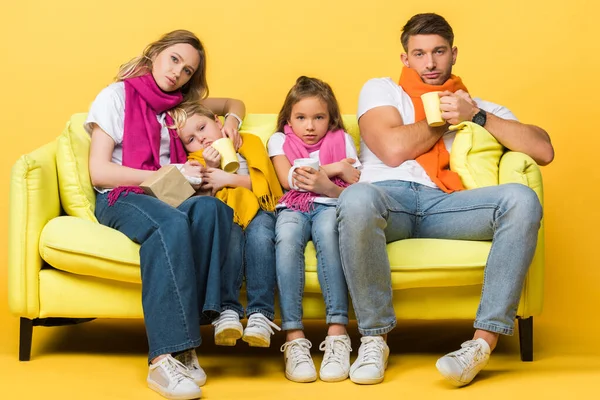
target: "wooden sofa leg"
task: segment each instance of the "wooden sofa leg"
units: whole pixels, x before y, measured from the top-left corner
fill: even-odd
[[[30,319],[21,317],[20,320],[20,329],[19,352],[19,361],[29,361],[30,359],[32,342],[33,324],[34,321]]]
[[[518,321],[519,336],[521,359],[522,361],[527,362],[533,361],[533,316],[528,318],[519,318]]]

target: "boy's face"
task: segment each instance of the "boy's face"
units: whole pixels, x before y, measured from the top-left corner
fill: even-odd
[[[195,114],[187,119],[184,125],[179,131],[179,136],[182,141],[187,152],[190,153],[201,150],[209,146],[215,141],[223,137],[221,130],[222,126],[221,122],[216,118],[210,118],[199,114]]]

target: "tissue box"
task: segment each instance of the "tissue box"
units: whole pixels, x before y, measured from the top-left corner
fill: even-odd
[[[141,183],[140,186],[147,195],[151,195],[168,204],[174,207],[178,207],[181,203],[193,195],[195,191],[191,185],[175,165],[168,165],[162,167],[148,179]]]

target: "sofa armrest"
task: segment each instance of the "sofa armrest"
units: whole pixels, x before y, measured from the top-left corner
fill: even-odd
[[[39,252],[39,239],[41,231],[49,220],[60,215],[60,201],[59,197],[55,156],[56,152],[56,141],[52,141],[29,154],[21,156],[13,166],[11,172],[9,206],[8,263],[8,284],[9,306],[12,313],[21,317],[36,318],[39,314],[39,272],[43,265]]]
[[[526,277],[519,307],[518,316],[523,317],[535,316],[541,313],[543,304],[544,288],[545,245],[544,236],[544,221],[542,218],[540,229],[538,233],[538,242],[530,268]],[[500,161],[499,170],[499,183],[520,183],[529,187],[534,190],[543,206],[543,182],[541,172],[539,167],[532,158],[522,153],[510,151],[504,154]]]

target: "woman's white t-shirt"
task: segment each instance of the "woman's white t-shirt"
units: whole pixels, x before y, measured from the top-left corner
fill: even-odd
[[[283,148],[283,145],[285,141],[285,134],[280,132],[275,132],[269,139],[267,146],[269,157],[272,157],[280,155],[285,155]],[[346,158],[353,158],[357,161],[352,165],[356,168],[358,168],[362,165],[358,158],[353,140],[349,134],[345,133]],[[324,204],[333,205],[337,204],[337,198],[321,197],[314,198],[314,202]],[[309,158],[317,160],[320,165],[319,154],[319,150],[309,153]],[[282,208],[286,205],[280,204],[276,208]]]
[[[406,92],[390,78],[375,78],[368,81],[363,87],[360,94],[357,115],[358,119],[368,111],[374,108],[384,106],[393,106],[398,110],[405,125],[415,123],[415,113],[412,101]],[[360,182],[374,182],[388,180],[398,180],[414,182],[431,187],[437,187],[417,161],[409,160],[396,167],[387,166],[371,151],[361,138],[360,147],[360,159],[363,165]],[[509,120],[517,120],[510,110],[505,107],[473,97],[478,107],[498,117]],[[444,143],[449,153],[455,137],[455,131],[449,131],[443,137]]]

